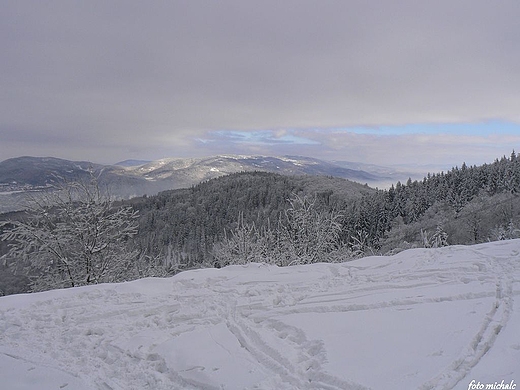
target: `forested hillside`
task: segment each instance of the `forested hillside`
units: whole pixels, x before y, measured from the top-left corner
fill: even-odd
[[[509,158],[503,157],[490,164],[469,167],[465,164],[448,172],[429,175],[421,181],[408,181],[405,186],[399,183],[388,190],[380,192],[375,196],[381,218],[385,223],[385,238],[380,241],[380,246],[385,250],[415,246],[468,244],[519,237],[520,194],[520,158],[514,151]]]
[[[244,172],[210,180],[188,189],[167,191],[151,197],[134,199],[130,203],[141,213],[140,233],[136,240],[141,249],[154,256],[166,256],[169,262],[184,264],[189,267],[199,264],[213,265],[213,246],[224,238],[225,234],[235,228],[240,216],[246,224],[254,223],[258,227],[276,223],[287,207],[289,198],[294,194],[316,197],[318,207],[324,210],[339,210],[375,191],[369,187],[340,178],[317,176],[286,176],[273,173],[259,172]]]

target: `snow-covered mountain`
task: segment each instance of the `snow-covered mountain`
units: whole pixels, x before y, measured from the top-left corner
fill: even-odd
[[[262,156],[225,155],[203,158],[170,158],[149,162],[130,160],[124,161],[116,165],[104,165],[81,161],[70,161],[56,158],[24,157],[10,159],[0,162],[0,213],[14,209],[21,193],[28,191],[40,190],[48,187],[60,180],[75,180],[87,177],[92,170],[100,179],[101,183],[108,185],[113,195],[124,198],[145,195],[151,195],[164,190],[190,187],[202,181],[233,173],[244,171],[264,171],[292,175],[322,175],[339,177],[364,184],[375,186],[385,183],[394,182],[395,175],[385,174],[383,170],[373,172],[352,168],[313,158],[297,156],[274,157]]]
[[[436,249],[414,249],[389,257],[370,257],[344,263],[311,265],[280,268],[263,264],[188,271],[166,279],[146,279],[120,284],[109,284],[0,298],[0,376],[3,388],[20,390],[73,389],[84,390],[165,389],[437,389],[518,388],[520,380],[520,239],[469,246],[454,246]]]
[[[181,159],[171,158],[154,161],[128,170],[126,171],[155,181],[170,179],[177,181],[200,181],[219,176],[244,171],[265,171],[293,175],[325,175],[339,177],[359,182],[374,182],[379,180],[383,177],[362,170],[358,170],[342,167],[333,163],[313,158],[298,156],[272,157],[264,156],[222,155],[213,157],[194,159]]]

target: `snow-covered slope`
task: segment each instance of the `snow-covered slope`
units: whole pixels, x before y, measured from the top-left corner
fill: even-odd
[[[121,284],[112,284],[0,298],[0,387],[7,389],[365,389],[468,389],[471,384],[520,384],[520,239],[468,247],[456,246],[439,249],[418,249],[406,251],[392,257],[371,257],[341,264],[322,264],[281,268],[257,264],[185,272],[168,279],[147,279]]]

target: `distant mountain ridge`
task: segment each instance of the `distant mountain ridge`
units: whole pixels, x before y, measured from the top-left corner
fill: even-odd
[[[358,182],[366,182],[379,181],[381,177],[364,171],[347,168],[325,161],[313,158],[298,156],[287,156],[281,157],[259,156],[222,155],[213,157],[190,159],[168,158],[151,162],[126,171],[144,177],[148,180],[164,180],[168,178],[174,178],[179,179],[191,176],[200,181],[219,176],[244,171],[261,171],[272,172],[289,175],[325,175],[339,177]]]
[[[88,174],[89,170],[98,171],[104,166],[84,161],[72,161],[50,157],[38,157],[22,156],[24,157],[13,158],[0,162],[0,185],[6,186],[7,185],[14,187],[19,186],[44,186],[51,185],[60,180],[73,180]]]
[[[279,173],[285,175],[320,175],[338,177],[364,184],[375,185],[382,182],[396,182],[395,178],[390,174],[384,174],[384,170],[370,172],[360,169],[354,169],[343,162],[340,164],[309,157],[295,156],[284,156],[280,157],[266,156],[222,155],[204,158],[167,158],[154,161],[126,160],[113,165],[105,165],[84,161],[72,161],[51,157],[23,157],[13,158],[0,162],[0,212],[11,211],[22,193],[50,187],[62,181],[70,181],[86,179],[93,172],[103,185],[108,185],[113,195],[122,198],[155,194],[164,190],[190,187],[206,180],[238,172],[262,171]]]

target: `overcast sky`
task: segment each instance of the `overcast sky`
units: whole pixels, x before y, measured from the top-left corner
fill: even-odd
[[[194,157],[224,154],[304,155],[327,159],[382,164],[481,164],[520,149],[520,1],[437,0],[381,1],[242,1],[109,1],[52,1],[4,0],[0,4],[0,160],[23,155],[44,156],[109,163],[131,158],[152,160],[167,157]]]

